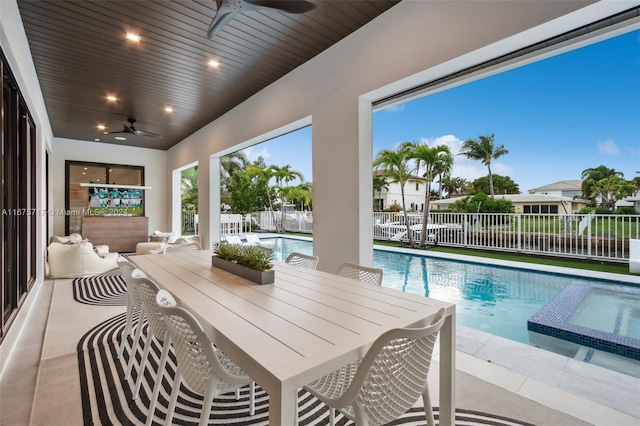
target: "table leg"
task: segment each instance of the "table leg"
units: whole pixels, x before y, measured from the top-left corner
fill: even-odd
[[[275,392],[269,395],[269,426],[295,426],[296,413],[297,407],[297,388],[283,384],[281,386],[280,393]]]
[[[455,424],[455,353],[456,349],[455,340],[456,336],[455,325],[455,305],[451,314],[447,316],[440,332],[440,382],[439,411],[439,424],[443,426],[451,426]]]

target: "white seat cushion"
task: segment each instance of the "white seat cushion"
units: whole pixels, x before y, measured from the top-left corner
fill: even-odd
[[[49,278],[72,278],[88,276],[100,274],[118,268],[117,261],[118,253],[107,253],[101,256],[95,252],[92,244],[88,242],[84,242],[79,244],[64,244],[56,243],[50,244],[47,249],[48,255]]]
[[[136,255],[156,254],[161,253],[164,247],[165,243],[161,242],[141,242],[136,245]]]

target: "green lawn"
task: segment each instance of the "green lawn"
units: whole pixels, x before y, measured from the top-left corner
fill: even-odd
[[[603,263],[599,261],[581,260],[572,260],[549,257],[543,257],[530,255],[498,252],[493,252],[467,248],[456,248],[439,246],[429,249],[430,251],[480,257],[537,264],[572,268],[630,275],[628,264],[621,264]],[[376,241],[375,245],[398,247],[398,242]]]

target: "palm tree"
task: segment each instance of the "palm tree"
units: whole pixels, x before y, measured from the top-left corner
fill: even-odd
[[[375,194],[378,193],[378,197],[382,196],[381,195],[381,191],[384,190],[388,190],[388,183],[386,179],[382,176],[373,176],[373,189],[374,203],[375,201]]]
[[[491,197],[494,198],[494,191],[492,174],[490,165],[492,159],[496,159],[510,152],[501,145],[496,147],[494,143],[494,134],[487,136],[479,136],[478,139],[470,139],[464,142],[458,155],[463,155],[470,159],[479,160],[488,167],[488,175],[490,186]]]
[[[605,178],[613,176],[623,177],[623,173],[619,172],[612,168],[609,168],[603,165],[593,168],[588,168],[582,171],[581,178],[583,179],[582,186],[582,196],[588,199],[594,198],[594,194],[592,182],[597,182]],[[604,199],[603,204],[604,206]]]
[[[298,185],[293,187],[282,188],[287,190],[285,192],[288,200],[292,203],[300,206],[300,211],[302,211],[311,203],[312,199],[312,187],[310,183],[302,183]]]
[[[269,206],[269,210],[271,213],[273,223],[276,224],[277,229],[277,224],[273,208],[273,204],[271,196],[270,183],[271,179],[274,178],[273,166],[265,167],[260,167],[252,165],[247,168],[247,173],[251,179],[255,181],[255,184],[264,188],[266,193]]]
[[[436,175],[449,173],[453,165],[453,157],[448,146],[444,145],[440,145],[432,148],[425,144],[415,142],[404,145],[408,151],[408,157],[416,160],[416,172],[424,166],[424,172],[423,176],[426,182],[425,197],[425,206],[423,213],[422,228],[419,245],[423,246],[425,242],[427,233],[429,217],[429,206],[431,195],[431,185]]]
[[[438,199],[442,199],[443,185],[443,180],[444,180],[450,177],[453,168],[454,158],[449,148],[447,148],[449,152],[448,156],[444,157],[435,165],[434,170],[434,179],[437,175],[439,184],[438,193]]]
[[[228,177],[232,175],[234,171],[239,170],[243,170],[247,168],[248,162],[246,155],[239,151],[237,151],[221,157],[220,158],[221,173],[224,177]]]
[[[408,218],[405,200],[405,186],[411,176],[411,170],[408,165],[409,161],[408,154],[409,151],[401,146],[399,150],[395,151],[388,149],[380,150],[373,162],[373,167],[382,169],[382,176],[389,179],[393,183],[400,183],[402,204],[409,243],[411,245],[413,245],[413,237]]]
[[[196,166],[186,169],[181,172],[181,191],[182,209],[193,209],[197,214],[198,206],[198,167]]]
[[[443,188],[447,193],[447,198],[450,198],[458,196],[465,195],[469,193],[469,188],[470,182],[463,178],[459,177],[452,177],[443,180]]]
[[[287,190],[285,189],[291,181],[295,180],[296,178],[303,182],[304,178],[302,173],[291,169],[291,165],[288,164],[284,166],[278,166],[272,165],[271,168],[276,181],[276,185],[281,203],[281,223],[278,232],[285,232],[286,218],[285,208],[287,197]],[[287,186],[282,186],[284,182]]]

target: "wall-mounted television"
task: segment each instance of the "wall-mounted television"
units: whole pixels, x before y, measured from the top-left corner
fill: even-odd
[[[87,207],[84,213],[85,216],[143,216],[143,211],[144,191],[152,188],[144,186],[122,185],[91,183],[81,183],[80,186],[84,187],[88,190]]]

